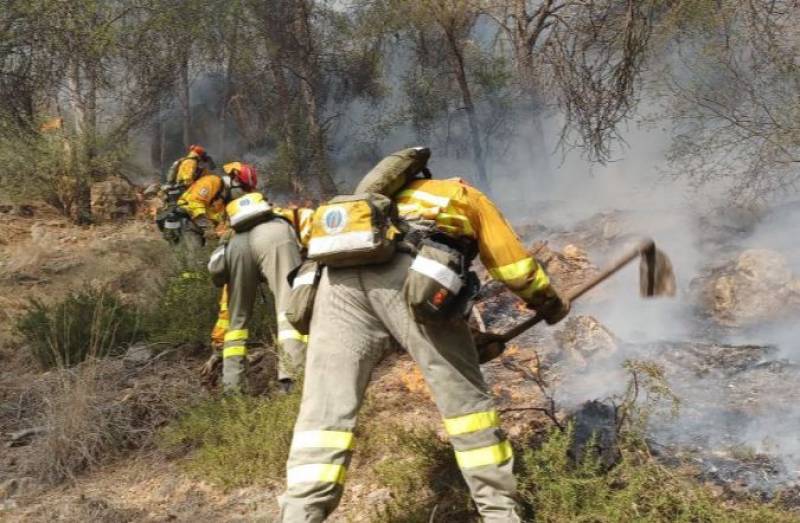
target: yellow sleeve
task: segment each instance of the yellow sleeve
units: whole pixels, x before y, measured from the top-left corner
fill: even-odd
[[[537,261],[529,254],[506,219],[493,203],[482,193],[470,187],[467,192],[470,221],[476,233],[481,260],[493,278],[505,284],[516,294],[526,301],[530,301],[534,296],[548,287],[550,283],[549,278]]]
[[[298,222],[295,226],[297,230],[299,239],[302,246],[307,248],[310,239],[314,213],[316,209],[306,208],[297,209]]]
[[[194,180],[194,176],[198,165],[197,159],[191,158],[187,158],[180,163],[176,177],[177,182],[187,186],[191,184]]]

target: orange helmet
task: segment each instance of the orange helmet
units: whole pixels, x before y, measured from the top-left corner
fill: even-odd
[[[201,158],[206,156],[206,153],[205,148],[199,145],[190,145],[189,150],[191,152],[193,152],[197,154]]]

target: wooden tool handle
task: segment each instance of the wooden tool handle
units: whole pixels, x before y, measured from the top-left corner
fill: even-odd
[[[566,295],[565,298],[571,302],[577,299],[596,286],[604,281],[641,255],[654,252],[655,246],[653,239],[645,239],[638,246],[618,259],[594,277]],[[492,336],[492,341],[498,341],[507,342],[529,329],[543,320],[543,318],[537,314],[531,318],[521,322],[505,331]]]

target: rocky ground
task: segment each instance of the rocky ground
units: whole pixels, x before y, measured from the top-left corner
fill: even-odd
[[[513,437],[547,430],[552,415],[561,421],[584,400],[614,396],[627,381],[620,364],[627,359],[647,359],[663,366],[669,384],[682,400],[679,418],[658,418],[652,427],[652,450],[668,463],[693,465],[700,476],[726,493],[756,492],[767,499],[782,491],[788,499],[797,495],[799,467],[797,437],[800,391],[800,348],[788,333],[778,344],[759,342],[765,324],[776,325],[770,332],[796,333],[792,321],[800,304],[800,274],[797,253],[772,242],[762,247],[750,243],[749,228],[720,219],[701,228],[708,236],[703,247],[713,261],[679,274],[679,306],[692,311],[692,323],[672,340],[632,339],[602,319],[621,286],[639,289],[631,273],[622,274],[618,285],[603,286],[575,306],[574,315],[556,327],[537,327],[516,340],[502,357],[485,365],[483,370],[496,396],[504,427]],[[15,337],[11,323],[29,297],[52,301],[82,286],[105,286],[120,292],[127,300],[146,300],[158,291],[163,274],[158,264],[169,252],[149,221],[131,219],[142,200],[125,196],[121,207],[98,197],[112,218],[123,211],[125,221],[78,229],[45,208],[0,207],[0,222],[6,232],[0,242],[0,360],[4,368],[0,382],[0,422],[4,448],[0,462],[0,519],[7,521],[244,521],[273,520],[277,488],[250,487],[225,491],[185,473],[180,456],[168,455],[149,439],[137,440],[133,451],[124,452],[57,486],[48,486],[30,473],[30,466],[45,449],[36,430],[46,391],[59,384],[56,372],[41,373]],[[156,431],[187,402],[208,396],[195,375],[206,354],[178,349],[155,359],[152,352],[131,349],[126,357],[101,363],[97,404],[113,406],[141,421],[142,430]],[[637,218],[620,211],[593,216],[565,230],[520,224],[519,229],[561,289],[570,289],[597,273],[597,267],[635,237]],[[424,382],[407,354],[390,354],[374,374],[369,401],[371,417],[442,430]],[[332,521],[363,521],[389,494],[364,473],[369,468],[356,457],[343,505]],[[487,330],[501,330],[530,314],[516,298],[491,283],[484,288],[478,316]],[[637,312],[625,310],[631,321],[638,321]]]

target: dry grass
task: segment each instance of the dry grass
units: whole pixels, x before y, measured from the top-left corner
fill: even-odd
[[[130,450],[148,446],[158,428],[177,415],[177,411],[197,396],[198,391],[189,385],[188,369],[159,361],[152,365],[134,369],[127,368],[122,360],[99,360],[92,358],[73,368],[53,370],[38,384],[36,393],[40,407],[38,415],[33,421],[35,426],[43,429],[43,435],[33,442],[37,449],[30,462],[26,464],[27,473],[52,484],[74,479],[78,475]]]

